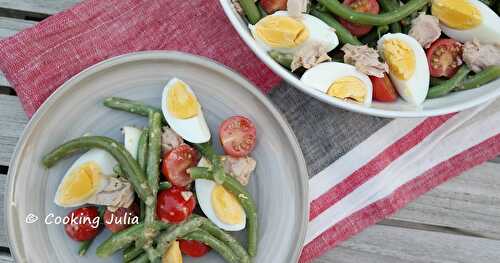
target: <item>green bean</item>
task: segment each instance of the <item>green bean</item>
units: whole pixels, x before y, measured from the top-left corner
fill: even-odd
[[[137,160],[141,168],[145,171],[146,171],[147,160],[148,152],[149,129],[150,128],[144,128],[139,139],[137,153]]]
[[[430,77],[430,86],[433,87],[431,86],[436,86],[441,84],[447,81],[447,79],[440,78],[434,77]]]
[[[397,0],[378,0],[379,3],[384,12],[389,12],[397,9],[400,5],[399,1]],[[394,33],[400,33],[401,31],[401,27],[399,21],[391,24],[390,23],[391,32]]]
[[[240,260],[241,263],[251,263],[250,257],[247,252],[235,238],[218,227],[208,219],[202,217],[203,223],[200,228],[226,244]],[[196,217],[197,215],[192,214]]]
[[[120,166],[121,165],[115,165],[117,166],[113,167],[113,172],[116,176],[120,177],[124,176],[124,173]]]
[[[272,58],[281,65],[289,69],[291,69],[291,64],[293,60],[293,55],[280,52],[275,50],[272,50],[267,53],[272,57],[270,58]]]
[[[156,111],[155,113],[151,113],[150,118],[149,140],[148,145],[147,166],[146,170],[147,170],[148,183],[155,197],[158,191],[159,177],[159,169],[161,149],[161,121],[162,115]]]
[[[316,6],[312,8],[310,14],[320,19],[324,22],[331,27],[335,29],[337,35],[340,41],[341,42],[345,44],[359,45],[363,44],[354,36],[333,17],[333,16],[326,12],[321,10],[321,8],[317,6]]]
[[[491,66],[476,74],[467,78],[463,81],[462,85],[460,85],[453,90],[458,91],[459,91],[477,88],[500,77],[500,66]]]
[[[84,256],[90,247],[94,240],[94,238],[92,238],[92,239],[84,241],[80,243],[79,252],[78,251],[79,256]]]
[[[210,142],[206,142],[206,143],[199,144],[195,144],[196,147],[202,154],[204,156],[211,162],[212,166],[211,170],[214,176],[214,180],[219,184],[222,184],[225,180],[226,176],[222,164],[220,156],[217,155]]]
[[[116,159],[127,178],[133,186],[135,191],[142,200],[147,204],[151,204],[155,199],[152,195],[152,191],[148,184],[143,171],[135,160],[131,155],[124,147],[124,146],[113,139],[101,136],[85,136],[67,142],[61,145],[48,154],[43,158],[42,162],[48,169],[54,165],[60,160],[82,150],[88,150],[92,148],[98,148],[106,151],[112,155]]]
[[[167,181],[163,181],[159,183],[159,189],[160,191],[165,190],[171,188],[171,183]]]
[[[147,254],[142,254],[136,258],[132,261],[129,262],[136,263],[146,263],[150,262],[148,258]]]
[[[117,110],[124,111],[136,114],[147,117],[149,116],[149,112],[153,111],[154,112],[160,112],[161,114],[161,109],[150,106],[145,104],[141,102],[117,97],[108,97],[103,102],[104,106]]]
[[[103,258],[108,257],[112,255],[119,250],[124,248],[128,246],[142,236],[149,234],[145,232],[145,228],[143,223],[139,224],[133,225],[128,228],[116,233],[114,233],[106,240],[97,247],[96,252],[97,256]],[[156,221],[153,225],[156,231],[160,231],[166,229],[169,225],[165,223],[160,221]]]
[[[123,261],[125,262],[129,262],[136,258],[144,252],[145,251],[141,248],[135,247],[134,245],[130,245],[123,253]]]
[[[389,26],[385,25],[381,25],[383,26],[377,26],[377,28],[371,31],[366,35],[361,38],[361,42],[370,46],[373,47],[377,45],[377,40],[384,34],[389,31]]]
[[[460,84],[470,71],[470,69],[465,65],[463,65],[453,77],[445,82],[437,86],[431,87],[427,95],[427,98],[435,98],[443,96],[449,93]]]
[[[361,13],[357,12],[348,7],[349,6],[344,5],[337,0],[318,0],[318,2],[325,6],[329,11],[338,16],[345,19],[345,20],[359,24],[372,25],[386,25],[394,23],[410,15],[414,12],[420,9],[426,5],[431,1],[429,0],[410,0],[407,4],[403,5],[392,11],[386,13],[375,15],[377,14]]]
[[[199,241],[207,245],[216,251],[227,261],[231,263],[238,263],[239,261],[237,257],[229,247],[221,241],[216,238],[207,232],[203,230],[196,230],[191,232],[182,238],[189,240],[194,240]]]
[[[240,202],[246,213],[247,219],[247,223],[248,231],[247,229],[248,254],[252,257],[256,255],[257,251],[258,229],[258,221],[255,202],[251,196],[241,184],[237,180],[230,176],[228,176],[222,185],[237,197]],[[207,168],[197,167],[188,169],[190,174],[193,179],[201,179],[214,180],[214,175],[211,174]]]
[[[198,217],[191,217],[182,223],[174,226],[166,232],[160,234],[157,239],[157,245],[156,250],[160,256],[164,254],[169,244],[173,241],[180,237],[184,236],[189,233],[195,230],[202,225],[203,221]]]
[[[254,0],[239,0],[240,5],[247,18],[252,25],[256,24],[261,18],[261,15],[259,10]]]

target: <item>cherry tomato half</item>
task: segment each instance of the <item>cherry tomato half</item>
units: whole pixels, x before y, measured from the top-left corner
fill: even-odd
[[[260,0],[260,2],[259,2],[261,6],[267,14],[271,14],[279,10],[286,10],[287,8],[287,0]]]
[[[383,78],[379,78],[374,76],[370,76],[370,79],[372,83],[373,87],[373,98],[376,100],[384,102],[391,102],[396,100],[398,96],[396,91],[390,79],[386,73],[384,73],[384,77]]]
[[[346,0],[342,3],[357,12],[363,13],[378,14],[380,11],[380,7],[377,0]],[[372,30],[372,26],[366,25],[356,24],[343,19],[339,18],[340,23],[347,29],[355,36],[359,37],[365,35]]]
[[[241,157],[246,156],[254,149],[256,142],[256,129],[252,121],[245,117],[241,116],[234,116],[225,120],[221,125],[219,129],[219,138],[223,147],[225,153],[231,156],[236,157]]]
[[[138,204],[134,203],[128,208],[119,207],[116,211],[112,212],[107,209],[104,213],[103,218],[105,227],[114,233],[121,231],[129,227],[133,221],[135,216],[136,218],[139,214],[139,209]]]
[[[157,198],[157,203],[156,210],[158,218],[163,221],[170,223],[179,223],[185,220],[191,214],[195,207],[196,203],[193,193],[184,189],[179,187],[173,186],[173,187],[159,192]]]
[[[65,226],[65,231],[70,238],[77,241],[84,241],[92,239],[97,236],[100,231],[99,223],[100,219],[97,207],[93,206],[79,208],[70,212],[66,217],[69,218],[69,222]]]
[[[198,152],[187,144],[182,144],[169,152],[165,154],[162,165],[162,172],[165,178],[169,181],[175,186],[184,187],[188,185],[192,182],[192,178],[190,176],[186,171],[189,168],[193,167],[197,164],[198,160]]]
[[[194,257],[201,257],[208,253],[210,251],[210,247],[199,241],[193,240],[179,240],[179,244],[181,252],[189,256]]]
[[[436,77],[441,77],[443,76],[449,78],[453,76],[458,70],[460,66],[458,62],[460,61],[462,53],[462,45],[458,42],[452,39],[439,39],[433,43],[426,52],[431,76]]]

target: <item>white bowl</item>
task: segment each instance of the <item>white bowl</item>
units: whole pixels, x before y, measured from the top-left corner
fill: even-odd
[[[382,117],[420,117],[440,115],[464,110],[468,108],[473,107],[500,96],[500,78],[479,88],[466,91],[456,92],[440,98],[426,100],[421,107],[417,108],[407,103],[401,99],[393,103],[373,102],[370,107],[364,106],[334,98],[308,87],[289,71],[277,63],[268,55],[266,51],[259,47],[249,31],[247,21],[238,14],[231,3],[231,0],[219,0],[228,18],[240,36],[244,41],[261,60],[273,71],[295,87],[305,93],[308,94],[321,101],[347,110],[370,115]]]

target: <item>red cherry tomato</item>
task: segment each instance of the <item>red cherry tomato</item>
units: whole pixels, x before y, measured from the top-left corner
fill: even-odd
[[[279,10],[286,10],[287,8],[287,0],[260,0],[260,2],[259,2],[261,6],[267,14],[271,14]]]
[[[100,232],[99,223],[100,219],[97,207],[93,206],[85,207],[79,208],[70,212],[67,216],[69,222],[65,226],[65,231],[70,238],[77,241],[84,241],[92,239]]]
[[[381,11],[377,0],[346,0],[342,3],[357,12],[364,13],[377,14]],[[340,23],[347,29],[355,36],[359,37],[365,35],[372,30],[372,26],[366,25],[356,24],[343,19],[339,18]]]
[[[158,218],[163,221],[170,223],[179,223],[183,221],[190,215],[191,215],[196,203],[193,193],[184,189],[179,187],[173,186],[173,187],[159,192],[157,198],[157,205],[156,210]]]
[[[398,96],[397,95],[396,91],[390,79],[386,73],[384,73],[384,77],[383,78],[379,78],[374,76],[370,76],[370,79],[372,83],[373,87],[373,98],[376,100],[384,102],[391,102],[396,100]]]
[[[116,211],[112,212],[107,209],[106,210],[103,217],[105,227],[114,233],[121,231],[129,227],[132,222],[133,222],[133,218],[138,216],[139,212],[138,204],[134,203],[128,208],[119,207]]]
[[[210,251],[210,247],[199,241],[193,240],[179,240],[180,251],[187,255],[193,257],[201,257],[208,253]]]
[[[241,157],[246,156],[254,149],[256,142],[256,129],[252,121],[245,117],[241,116],[234,116],[225,120],[221,125],[219,129],[219,137],[225,153],[231,156],[236,157]]]
[[[458,61],[460,61],[462,54],[462,45],[458,42],[452,39],[439,39],[433,43],[426,52],[431,76],[436,77],[441,77],[443,76],[449,78],[453,76],[458,70],[460,65],[459,65]]]
[[[188,185],[192,182],[192,178],[190,176],[186,171],[189,168],[193,167],[197,164],[198,160],[198,152],[187,144],[183,144],[165,154],[162,165],[162,172],[166,179],[171,182],[175,186],[184,187]]]

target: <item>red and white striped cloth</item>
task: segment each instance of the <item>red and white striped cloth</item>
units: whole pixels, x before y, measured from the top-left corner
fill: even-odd
[[[367,139],[312,178],[309,183],[311,205],[309,222],[305,245],[299,262],[308,262],[344,240],[373,224],[394,213],[409,202],[441,183],[467,170],[500,154],[500,100],[498,100],[460,113],[436,117],[415,119],[396,119],[373,134]]]
[[[48,96],[69,78],[86,68],[105,59],[125,53],[142,50],[179,50],[209,57],[227,65],[240,72],[266,92],[279,83],[279,78],[263,65],[244,44],[225,17],[217,0],[190,1],[176,0],[87,0],[68,10],[47,19],[37,25],[10,38],[0,41],[0,68],[16,90],[28,115],[32,115]],[[299,262],[308,262],[344,240],[393,213],[418,196],[450,178],[468,169],[500,154],[500,100],[490,104],[456,114],[422,119],[398,119],[391,122],[316,175],[310,179],[310,196],[311,204],[310,219],[305,246]]]

